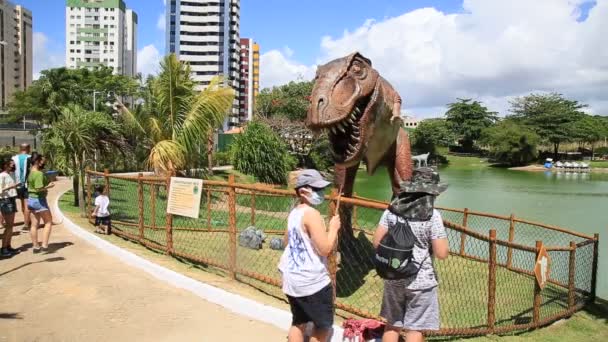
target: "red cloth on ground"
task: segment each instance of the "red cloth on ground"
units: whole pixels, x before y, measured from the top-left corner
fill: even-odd
[[[381,338],[384,331],[385,323],[372,319],[348,319],[344,321],[342,326],[344,329],[343,338],[353,338],[358,337],[365,341],[371,339],[377,338]]]

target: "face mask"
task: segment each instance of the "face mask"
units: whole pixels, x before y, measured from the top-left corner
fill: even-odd
[[[316,206],[320,205],[324,200],[324,195],[323,190],[314,191],[309,189],[310,195],[306,197],[308,201],[311,205]]]

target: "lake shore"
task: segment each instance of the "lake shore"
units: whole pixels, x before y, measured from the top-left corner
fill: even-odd
[[[542,165],[538,164],[534,164],[534,165],[523,166],[519,167],[512,167],[508,169],[510,170],[519,171],[538,172],[542,172],[546,171],[557,172],[563,171],[563,170],[552,168],[553,169],[548,169],[546,168]],[[608,173],[608,168],[604,168],[592,167],[589,172],[596,173]]]

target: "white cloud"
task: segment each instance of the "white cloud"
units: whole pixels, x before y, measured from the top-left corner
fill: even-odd
[[[157,25],[156,25],[158,30],[165,31],[166,27],[166,18],[165,13],[161,13],[158,18],[157,21]]]
[[[589,105],[590,112],[608,115],[608,44],[604,43],[608,32],[608,0],[598,0],[584,21],[579,21],[581,4],[589,0],[556,1],[552,0],[520,0],[504,1],[464,0],[462,13],[446,14],[434,8],[422,8],[380,21],[369,20],[352,32],[347,31],[340,37],[324,36],[321,41],[321,55],[317,61],[318,65],[358,50],[370,59],[385,78],[394,85],[403,97],[406,112],[422,116],[437,116],[445,112],[445,105],[459,97],[471,97],[485,102],[490,109],[507,113],[509,99],[533,92],[559,92]],[[293,70],[308,70],[312,68],[299,64],[275,51],[270,51],[265,58],[273,64],[262,64],[261,74],[267,73],[267,79],[277,82],[295,79]],[[263,70],[271,66],[279,68],[275,71]]]
[[[49,50],[49,46],[54,45],[49,43],[49,39],[44,33],[38,32],[33,32],[33,79],[35,80],[40,77],[40,71],[47,69],[65,66],[65,51],[58,52]]]
[[[161,58],[159,50],[152,44],[151,44],[144,47],[138,51],[138,56],[137,60],[138,72],[142,73],[144,78],[148,75],[153,74],[157,74],[159,69],[159,65]]]
[[[261,87],[270,87],[286,83],[292,80],[296,80],[300,79],[307,80],[311,79],[314,75],[316,66],[307,66],[293,61],[289,58],[294,52],[286,46],[282,52],[278,50],[271,50],[261,55],[260,60],[260,79]]]

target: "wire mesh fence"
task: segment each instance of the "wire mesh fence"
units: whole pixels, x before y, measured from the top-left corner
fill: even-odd
[[[513,216],[506,217],[457,209],[439,208],[446,226],[451,257],[435,263],[439,284],[441,330],[427,331],[426,335],[455,336],[497,334],[539,327],[573,314],[595,297],[599,235],[589,236],[555,227],[527,221]],[[195,219],[167,214],[167,204],[169,177],[117,176],[108,173],[87,172],[88,203],[92,204],[95,184],[104,184],[111,199],[113,233],[187,261],[213,267],[229,276],[276,297],[282,298],[281,277],[277,267],[283,249],[277,247],[284,235],[288,216],[295,203],[295,193],[285,190],[235,183],[232,177],[228,182],[204,181],[199,216]],[[379,315],[383,292],[383,281],[374,270],[372,237],[387,203],[360,198],[341,198],[341,207],[349,209],[351,220],[342,226],[337,252],[329,260],[329,268],[333,278],[338,314],[345,317],[365,317],[383,319]],[[551,259],[546,286],[541,289],[534,272],[542,247]],[[328,219],[335,211],[336,196],[331,195],[318,210]]]

